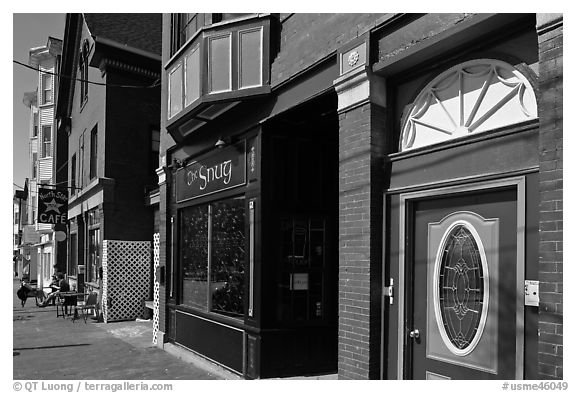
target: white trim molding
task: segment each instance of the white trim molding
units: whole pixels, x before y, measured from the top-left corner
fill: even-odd
[[[371,73],[368,68],[365,66],[353,70],[336,79],[333,84],[338,95],[338,113],[370,101],[383,107],[387,106],[385,97],[386,93],[385,82],[384,78]]]

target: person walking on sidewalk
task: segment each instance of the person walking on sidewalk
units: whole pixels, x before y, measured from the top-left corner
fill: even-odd
[[[23,308],[24,307],[28,296],[28,293],[32,290],[27,284],[24,279],[22,279],[20,288],[17,291],[17,297],[21,300],[21,304]]]
[[[67,280],[65,279],[64,274],[60,273],[59,272],[57,276],[59,281],[57,286],[53,286],[51,287],[56,289],[56,290],[48,295],[44,301],[38,306],[40,307],[45,307],[57,296],[62,292],[66,292],[70,291],[70,286]]]

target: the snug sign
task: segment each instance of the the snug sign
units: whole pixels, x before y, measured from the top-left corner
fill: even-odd
[[[242,142],[205,156],[189,164],[184,168],[178,170],[176,174],[176,202],[181,202],[246,184],[246,164],[245,143]]]

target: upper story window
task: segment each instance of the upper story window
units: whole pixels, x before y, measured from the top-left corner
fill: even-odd
[[[171,14],[171,56],[175,54],[198,30],[206,24],[206,17],[210,14],[187,13]]]
[[[53,102],[53,95],[52,76],[53,75],[44,73],[41,78],[42,82],[42,101],[41,99],[42,104],[49,104]]]
[[[158,128],[154,127],[151,131],[150,139],[151,143],[151,155],[149,172],[153,174],[160,164],[159,158],[160,144],[160,131]]]
[[[42,158],[51,157],[52,155],[52,128],[50,125],[46,125],[42,127],[42,139],[41,156]]]
[[[89,175],[90,179],[96,178],[97,174],[97,170],[98,140],[98,136],[97,125],[91,130],[90,141],[90,166],[89,171],[90,171]]]
[[[82,104],[87,100],[88,96],[88,71],[89,63],[88,65],[89,49],[88,41],[84,41],[84,43],[81,50],[79,63],[80,89],[80,99]]]
[[[37,163],[38,155],[35,151],[33,154],[32,152],[32,162],[31,173],[31,177],[32,179],[36,179],[37,177]]]
[[[216,23],[225,21],[229,21],[235,19],[249,15],[252,15],[249,13],[214,13],[216,14],[212,14],[212,23]]]
[[[31,209],[31,213],[29,222],[31,221],[32,223],[35,222],[37,206],[36,202],[36,198],[37,197],[33,196],[31,198],[31,203],[30,207]]]
[[[76,154],[74,154],[71,159],[70,174],[70,193],[75,195],[76,191]]]
[[[478,59],[462,63],[449,69],[430,82],[418,95],[412,104],[408,105],[403,116],[400,143],[400,151],[422,147],[469,135],[523,122],[537,118],[536,98],[530,83],[523,74],[511,65],[499,60],[489,59]]]
[[[38,119],[39,121],[38,112],[35,112],[33,115],[33,132],[32,137],[37,137],[38,135],[38,128],[39,124]]]
[[[171,50],[170,55],[172,56],[182,47],[204,26],[210,26],[217,23],[230,21],[253,14],[247,13],[179,13],[171,15]]]

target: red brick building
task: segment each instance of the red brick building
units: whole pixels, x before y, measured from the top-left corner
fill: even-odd
[[[157,203],[151,203],[150,191],[158,188],[155,170],[158,164],[160,90],[161,14],[66,14],[66,20],[63,53],[57,107],[59,151],[56,164],[65,177],[59,183],[69,187],[67,257],[67,274],[72,285],[81,290],[86,286],[100,292],[105,316],[107,307],[131,303],[138,308],[137,314],[123,315],[127,319],[142,315],[142,302],[152,297],[151,269],[152,263],[150,250],[155,229],[154,220]],[[112,246],[106,249],[106,243],[120,241],[147,244],[144,271],[147,280],[140,280],[140,270],[136,271],[136,259],[127,254],[112,255]],[[122,274],[112,273],[112,265],[121,259],[131,263]],[[127,291],[135,295],[130,298],[126,294],[110,292],[120,278]],[[108,271],[104,265],[108,257]],[[138,291],[131,286],[138,285]]]
[[[163,22],[161,136],[160,153],[160,220],[157,333],[160,346],[170,343],[183,346],[250,379],[335,372],[342,379],[561,379],[563,354],[562,263],[562,14],[164,14]]]

